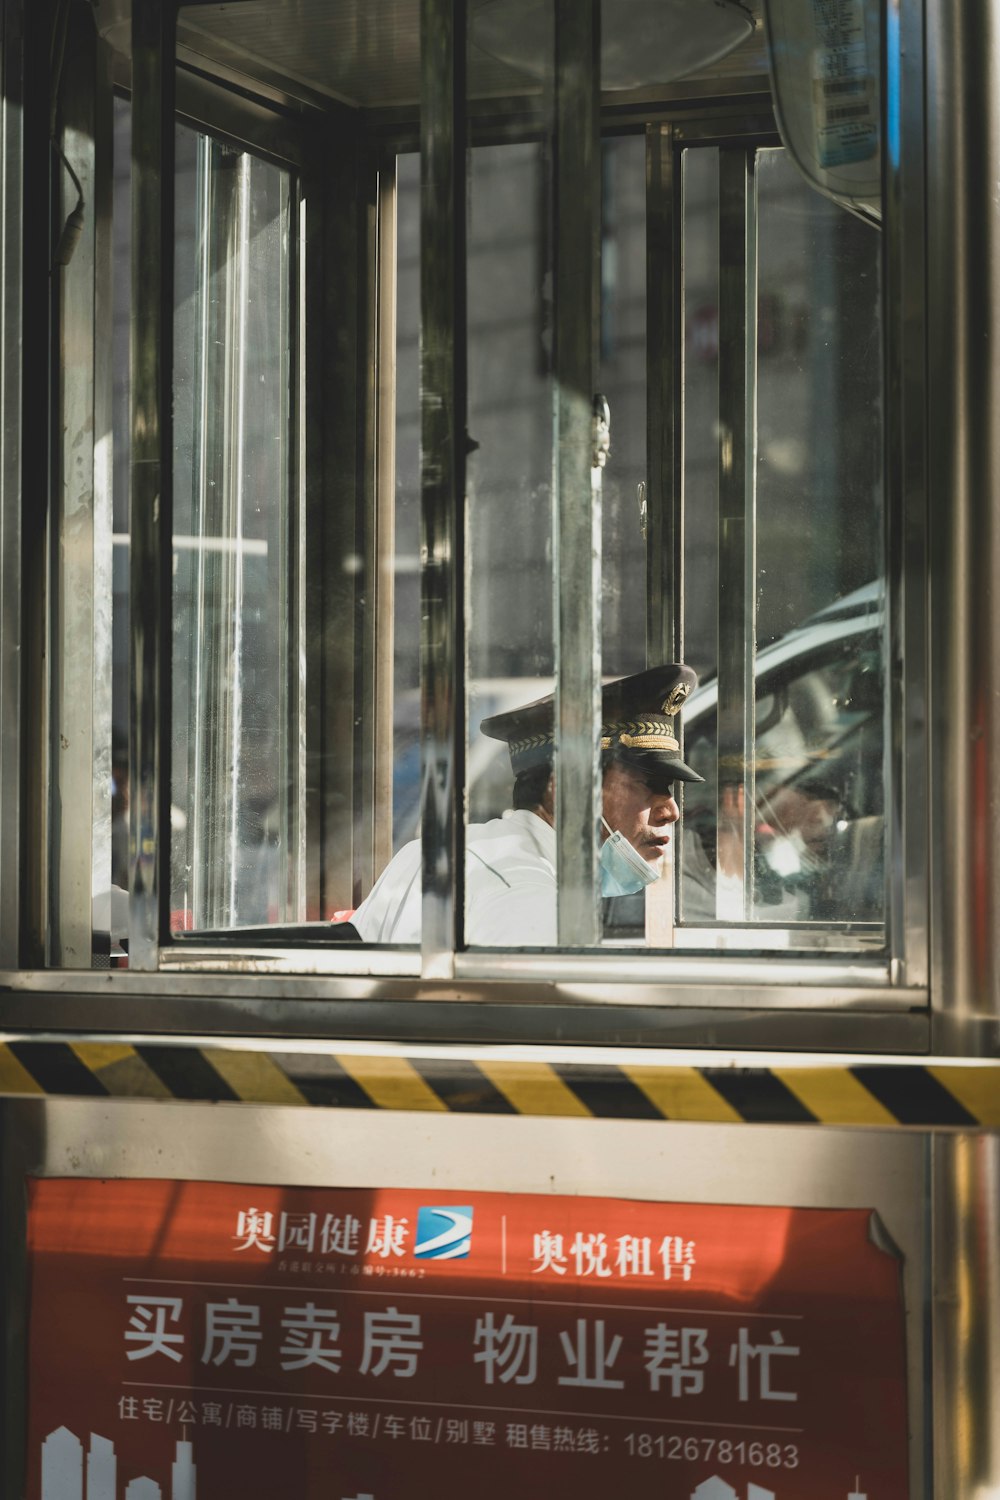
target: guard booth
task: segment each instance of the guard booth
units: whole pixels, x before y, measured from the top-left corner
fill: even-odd
[[[188,1500],[218,1494],[393,1500],[450,1487],[722,1500],[986,1500],[1000,1492],[1000,985],[998,981],[998,501],[997,18],[973,0],[206,0],[4,0],[2,7],[0,617],[0,1111],[4,1494],[36,1500]],[[685,786],[665,874],[641,896],[600,897],[602,683],[681,659],[700,676],[677,719],[685,758],[705,779]],[[550,942],[483,941],[466,918],[467,832],[510,806],[511,766],[481,721],[554,693],[556,903]],[[419,941],[357,940],[351,918],[391,859],[418,838]]]

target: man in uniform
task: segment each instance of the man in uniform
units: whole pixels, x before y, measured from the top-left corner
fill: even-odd
[[[554,701],[552,695],[482,722],[481,732],[507,743],[514,777],[513,808],[501,817],[466,829],[466,940],[474,946],[555,946],[557,939],[555,796],[553,759]],[[660,876],[672,827],[681,815],[673,791],[678,782],[704,780],[681,759],[674,717],[698,681],[692,669],[675,662],[611,682],[603,688],[601,741],[602,795],[601,895],[614,896],[637,892]],[[352,922],[364,942],[420,943],[422,897],[420,841],[416,839],[398,852],[355,913]]]

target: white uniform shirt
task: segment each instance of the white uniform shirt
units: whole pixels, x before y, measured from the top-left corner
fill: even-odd
[[[466,831],[466,939],[471,945],[512,947],[531,946],[555,946],[557,925],[556,836],[553,827],[529,809],[516,809],[484,824],[470,825]],[[421,842],[415,839],[396,854],[351,919],[363,941],[376,943],[419,943],[421,934]]]

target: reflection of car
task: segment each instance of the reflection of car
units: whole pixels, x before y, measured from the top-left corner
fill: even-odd
[[[883,907],[883,717],[882,588],[873,583],[841,599],[757,654],[756,671],[754,782],[753,918],[757,920],[880,921]],[[743,919],[742,825],[747,776],[739,768],[718,787],[716,757],[717,681],[707,677],[688,701],[684,714],[686,759],[707,777],[704,784],[685,786],[681,913],[686,921]]]
[[[883,914],[883,588],[874,582],[844,597],[757,653],[756,665],[752,918],[756,921],[879,921]],[[681,916],[687,924],[744,920],[742,833],[746,777],[741,769],[722,785],[720,822],[716,743],[717,680],[707,675],[686,704],[683,712],[685,759],[706,778],[704,784],[685,784],[681,841]],[[510,802],[511,774],[505,746],[478,733],[480,720],[551,692],[552,680],[514,678],[474,681],[470,692],[468,774],[470,823],[498,815]],[[413,777],[405,821],[417,832],[418,787]],[[633,898],[621,898],[623,910],[614,922],[627,928],[634,920],[623,908]]]

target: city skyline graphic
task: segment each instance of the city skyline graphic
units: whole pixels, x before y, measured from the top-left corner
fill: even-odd
[[[691,1500],[742,1500],[741,1493],[717,1475],[712,1477],[698,1485],[692,1493]],[[773,1490],[751,1483],[746,1492],[746,1500],[778,1500]]]
[[[41,1500],[197,1500],[193,1443],[184,1439],[177,1440],[168,1489],[148,1474],[131,1478],[119,1496],[116,1452],[113,1441],[99,1434],[89,1433],[89,1449],[85,1452],[81,1439],[67,1427],[61,1426],[45,1436],[41,1444]]]
[[[183,1438],[176,1441],[168,1489],[148,1474],[131,1478],[119,1495],[118,1462],[113,1440],[91,1431],[86,1452],[80,1438],[64,1425],[50,1432],[41,1442],[41,1500],[197,1500],[196,1469],[192,1442]],[[697,1484],[689,1500],[744,1500],[744,1492],[716,1474]],[[751,1481],[745,1491],[746,1500],[780,1500],[775,1490]],[[845,1500],[870,1500],[857,1481]],[[350,1500],[375,1500],[375,1496],[365,1493]]]
[[[696,1487],[691,1496],[691,1500],[742,1500],[742,1494],[738,1489],[717,1475],[714,1475]],[[746,1500],[779,1500],[775,1490],[750,1482],[746,1491]],[[868,1500],[867,1495],[859,1489],[859,1480],[856,1480],[854,1489],[847,1495],[846,1500]]]

